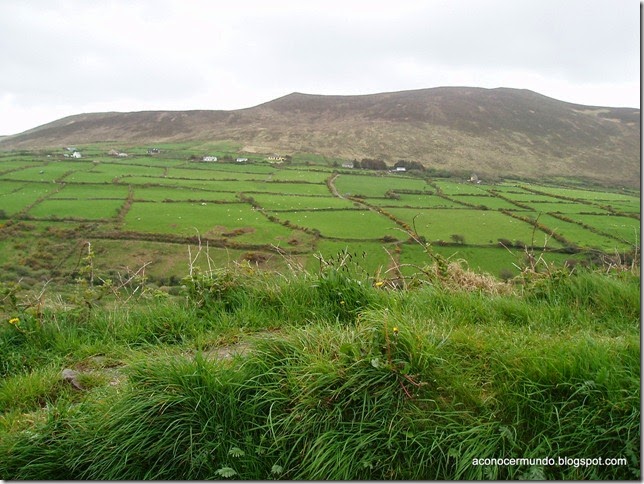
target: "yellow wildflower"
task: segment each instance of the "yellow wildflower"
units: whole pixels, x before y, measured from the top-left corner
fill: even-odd
[[[394,336],[397,336],[399,332],[399,328],[397,327],[393,327],[393,330]]]
[[[381,287],[384,283],[384,281],[377,281],[375,284],[376,287]]]
[[[9,323],[15,325],[16,325],[20,322],[19,318],[13,318],[9,320]]]

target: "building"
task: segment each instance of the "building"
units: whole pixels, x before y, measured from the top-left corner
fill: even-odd
[[[247,162],[248,162],[248,158],[239,157],[238,159],[237,157],[235,161],[240,163]]]
[[[76,158],[82,158],[82,156],[80,152],[78,151],[74,151],[71,156],[71,157]]]
[[[215,162],[219,159],[215,156],[204,156],[202,159],[202,161],[207,162]]]

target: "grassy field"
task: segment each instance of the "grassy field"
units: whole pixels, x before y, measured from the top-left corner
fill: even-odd
[[[507,284],[442,260],[409,274],[406,290],[392,289],[392,279],[360,265],[367,259],[342,249],[310,271],[295,269],[276,277],[245,263],[207,272],[194,272],[175,299],[145,286],[144,279],[131,278],[129,284],[97,285],[86,270],[67,299],[44,292],[39,299],[6,285],[0,319],[0,478],[8,480],[208,480],[212,479],[375,480],[536,480],[640,479],[640,280],[638,270],[523,272],[521,279]],[[153,250],[166,251],[169,244],[156,244]]]
[[[0,236],[22,241],[9,251],[3,278],[13,279],[21,260],[33,261],[34,270],[43,271],[48,265],[36,262],[47,246],[65,248],[56,253],[50,269],[74,267],[74,255],[68,260],[61,260],[87,239],[94,242],[118,240],[127,241],[128,251],[104,256],[128,266],[143,259],[131,257],[130,253],[147,254],[149,267],[179,267],[187,258],[187,252],[201,241],[208,245],[215,260],[230,260],[230,249],[242,259],[252,252],[255,260],[276,262],[281,256],[270,247],[277,246],[291,256],[316,262],[315,255],[330,256],[327,248],[350,241],[352,246],[364,244],[373,260],[382,260],[383,246],[395,242],[397,256],[413,263],[419,253],[414,238],[422,237],[442,253],[457,253],[473,268],[479,268],[499,277],[501,270],[519,273],[512,263],[513,251],[531,245],[545,260],[564,264],[567,260],[590,264],[609,256],[627,257],[639,243],[639,194],[631,190],[584,189],[508,180],[492,184],[474,184],[449,178],[429,178],[421,174],[379,172],[333,168],[334,160],[299,154],[291,164],[268,164],[265,155],[237,153],[231,143],[214,143],[202,146],[164,145],[159,155],[147,156],[145,147],[118,147],[129,154],[128,159],[107,156],[111,144],[82,147],[84,158],[73,161],[59,153],[3,153],[0,160]],[[175,264],[157,261],[158,253],[147,248],[150,243],[184,247]],[[206,153],[232,160],[241,155],[251,158],[249,163],[197,161]],[[43,275],[30,274],[28,266],[22,282],[34,284]],[[30,230],[33,224],[45,224],[46,229]],[[118,250],[118,243],[109,250]]]

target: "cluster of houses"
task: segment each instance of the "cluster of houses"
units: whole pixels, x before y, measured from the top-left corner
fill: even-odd
[[[218,161],[218,157],[216,156],[203,156],[202,159],[203,162],[216,162]],[[240,163],[248,162],[248,158],[243,157],[239,157],[235,159],[235,162]]]
[[[64,153],[63,156],[67,158],[82,158],[82,156],[81,152],[76,149],[75,147],[65,147],[65,151],[71,152],[69,153]]]
[[[82,158],[81,152],[74,147],[65,147],[65,151],[69,153],[64,153],[64,157],[73,158]],[[281,163],[286,160],[286,157],[276,154],[274,155],[269,155],[266,159],[271,163]],[[108,153],[108,155],[118,157],[128,157],[127,153],[111,149]],[[218,156],[207,155],[202,157],[201,161],[206,162],[218,162]],[[387,171],[394,173],[406,172],[406,167],[402,166],[395,166]],[[480,184],[481,181],[476,174],[472,174],[467,182],[476,184]],[[346,161],[342,163],[342,168],[351,169],[355,168],[355,165],[353,161]],[[146,152],[150,155],[161,153],[160,152],[159,148],[148,148]],[[245,157],[237,157],[234,162],[241,163],[245,163],[249,161],[249,159]]]
[[[120,152],[116,150],[113,149],[108,152],[108,155],[112,156],[121,157],[128,157],[128,154],[123,152]]]
[[[401,166],[397,166],[387,170],[391,173],[395,173],[406,172],[406,168]],[[355,166],[353,161],[342,162],[342,168],[353,169]]]

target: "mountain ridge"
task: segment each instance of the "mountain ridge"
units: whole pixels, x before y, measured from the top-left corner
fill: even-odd
[[[252,107],[235,110],[152,111],[88,113],[69,116],[0,140],[0,149],[31,149],[111,141],[124,144],[193,141],[205,142],[230,140],[240,143],[244,151],[290,153],[306,152],[336,158],[379,158],[389,162],[405,159],[420,161],[427,166],[445,170],[470,171],[492,176],[575,176],[603,183],[640,186],[640,109],[590,106],[562,101],[525,89],[448,86],[434,88],[360,95],[323,95],[295,92]]]

